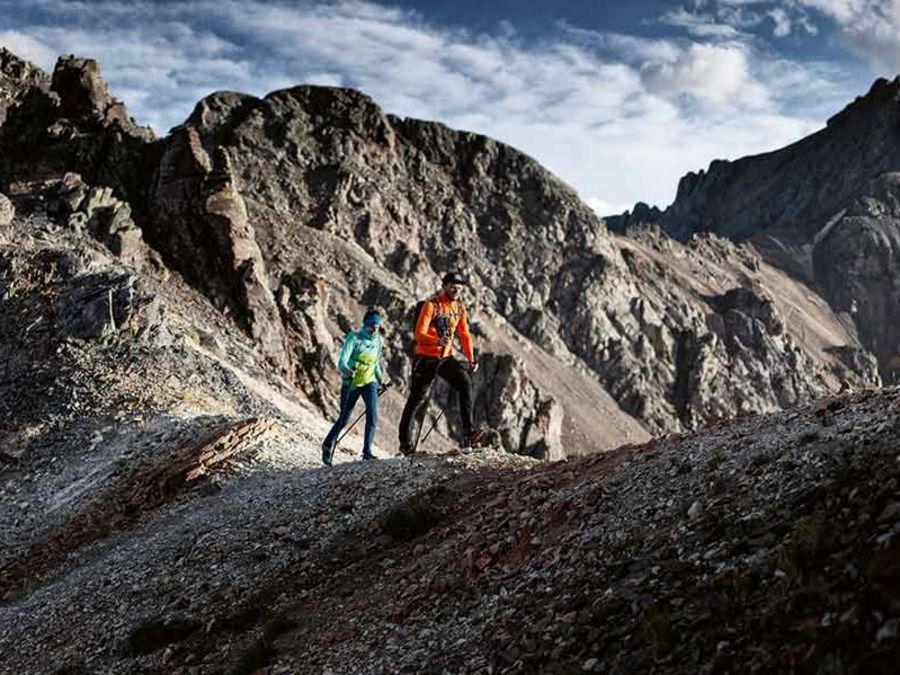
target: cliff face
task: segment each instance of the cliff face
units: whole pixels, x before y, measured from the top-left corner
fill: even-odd
[[[750,411],[771,410],[824,393],[844,379],[857,384],[874,381],[869,365],[855,374],[841,360],[824,353],[809,354],[776,324],[762,322],[743,306],[717,306],[674,275],[668,280],[665,261],[646,261],[641,250],[610,234],[570,189],[525,155],[485,137],[454,131],[439,124],[386,116],[370,99],[354,91],[300,86],[258,99],[231,93],[214,94],[199,103],[181,131],[167,141],[167,149],[197,145],[207,152],[225,151],[231,159],[234,181],[245,200],[270,280],[302,270],[334,280],[336,267],[333,258],[307,255],[324,241],[363,252],[363,260],[339,271],[338,278],[353,280],[342,293],[385,303],[395,322],[402,323],[414,298],[432,291],[438,271],[460,267],[472,274],[476,317],[482,308],[564,364],[571,364],[598,380],[623,410],[655,432],[693,428],[710,420]],[[748,281],[736,272],[722,275],[708,290],[722,295]],[[376,278],[375,268],[389,273],[410,292],[393,297]],[[149,240],[172,260],[179,255],[163,226]],[[741,268],[740,252],[729,249],[732,261],[721,266]],[[747,324],[747,330],[735,332],[729,313]],[[767,303],[765,287],[752,290],[758,302]],[[164,187],[151,201],[165,209]],[[854,342],[844,335],[834,347]],[[168,179],[162,170],[157,184],[164,186]]]
[[[403,379],[409,370],[409,311],[417,299],[434,291],[442,271],[459,268],[471,275],[470,305],[481,350],[500,358],[476,378],[480,420],[501,428],[506,448],[549,455],[596,450],[652,433],[692,429],[723,417],[779,409],[846,386],[860,386],[878,381],[866,354],[833,316],[809,330],[825,336],[821,345],[804,341],[805,330],[785,330],[782,312],[793,310],[778,299],[782,278],[743,250],[711,240],[686,246],[664,242],[649,229],[642,240],[612,235],[573,191],[524,154],[483,136],[455,131],[436,123],[392,117],[358,91],[299,86],[261,98],[221,91],[201,101],[184,124],[159,141],[135,123],[109,93],[93,60],[62,58],[49,82],[20,94],[0,132],[0,182],[22,209],[37,208],[49,197],[106,186],[128,212],[112,227],[95,220],[87,229],[114,250],[113,234],[140,228],[140,243],[127,236],[132,263],[178,273],[251,338],[268,367],[287,379],[324,412],[333,412],[336,398],[327,378],[336,341],[356,322],[362,305],[379,304],[387,311],[392,374]],[[611,422],[600,431],[591,420],[598,410]],[[711,251],[716,262],[699,260]]]
[[[825,129],[784,149],[732,162],[714,161],[706,172],[687,174],[680,182],[676,200],[658,220],[671,235],[683,240],[698,232],[711,232],[733,240],[753,243],[765,259],[807,282],[826,298],[836,313],[842,314],[856,328],[864,346],[876,355],[883,375],[892,378],[900,358],[900,306],[898,300],[897,240],[900,232],[897,214],[900,162],[900,77],[892,81],[878,79],[867,94],[830,119]]]

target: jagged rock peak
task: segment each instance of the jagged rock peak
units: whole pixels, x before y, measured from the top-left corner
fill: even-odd
[[[644,226],[655,226],[661,224],[663,212],[658,207],[649,205],[643,202],[637,202],[631,211],[626,211],[622,214],[604,217],[604,221],[609,231],[624,234],[637,228]]]
[[[37,85],[49,86],[48,76],[37,66],[17,56],[4,47],[0,47],[0,82],[4,90],[13,86],[16,82]]]
[[[18,102],[23,94],[32,89],[36,88],[46,91],[50,89],[50,78],[39,68],[33,64],[20,58],[5,48],[0,46],[0,126],[4,122],[7,109]]]
[[[59,58],[53,72],[51,84],[51,90],[59,96],[61,114],[65,117],[84,122],[94,122],[104,127],[116,122],[133,131],[138,125],[129,117],[125,104],[113,97],[109,92],[108,86],[101,74],[99,64],[96,60],[68,55]]]
[[[827,126],[831,126],[862,110],[888,102],[892,101],[896,104],[900,99],[900,75],[891,80],[880,78],[876,79],[866,94],[858,97],[841,111],[828,119]]]

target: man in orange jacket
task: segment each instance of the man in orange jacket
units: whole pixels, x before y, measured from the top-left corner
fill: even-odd
[[[407,455],[414,451],[410,431],[412,420],[420,418],[420,409],[428,395],[435,376],[439,375],[458,393],[465,447],[476,445],[481,432],[473,432],[472,421],[472,399],[470,374],[477,370],[466,308],[459,299],[461,292],[468,280],[456,271],[444,275],[442,290],[423,303],[415,327],[415,352],[410,393],[402,414],[399,431],[400,452]],[[453,357],[453,336],[458,335],[465,360],[465,364]]]

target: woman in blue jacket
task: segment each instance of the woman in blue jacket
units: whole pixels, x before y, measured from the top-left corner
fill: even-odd
[[[340,415],[322,444],[322,460],[327,466],[331,466],[337,438],[347,423],[358,400],[361,396],[365,404],[366,420],[363,449],[363,460],[376,459],[371,450],[377,423],[377,400],[382,378],[381,358],[383,349],[383,341],[377,330],[383,322],[378,310],[369,309],[364,315],[362,329],[347,333],[338,358],[338,369],[342,376],[341,401]]]

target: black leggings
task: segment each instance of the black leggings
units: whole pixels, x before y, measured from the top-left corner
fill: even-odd
[[[413,365],[411,390],[402,414],[399,430],[399,439],[401,447],[411,447],[411,424],[414,417],[420,424],[425,412],[422,405],[437,374],[444,380],[458,393],[464,440],[468,440],[472,431],[472,406],[471,381],[468,372],[456,358],[440,359],[430,357],[416,356]]]

